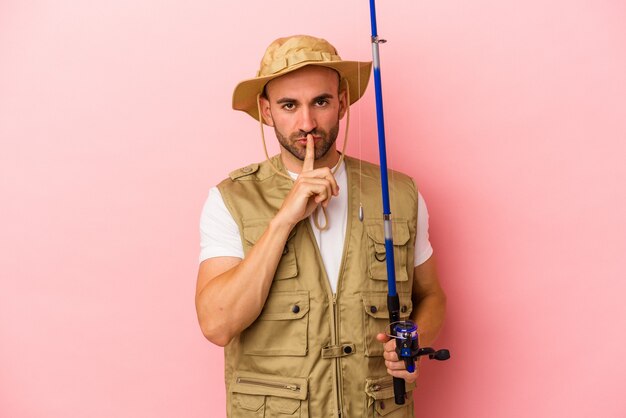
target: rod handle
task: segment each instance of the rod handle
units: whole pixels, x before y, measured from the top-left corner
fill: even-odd
[[[404,379],[395,377],[393,377],[393,383],[395,402],[398,405],[402,405],[405,403],[406,393],[405,387],[405,383]]]

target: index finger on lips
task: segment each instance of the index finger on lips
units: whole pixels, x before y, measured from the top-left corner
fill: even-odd
[[[314,140],[312,134],[308,134],[307,139],[306,152],[302,168],[302,172],[312,171],[314,167],[315,152],[314,147]]]

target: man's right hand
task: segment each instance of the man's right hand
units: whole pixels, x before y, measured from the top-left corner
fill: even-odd
[[[292,189],[285,199],[275,219],[277,221],[284,222],[293,227],[300,221],[310,216],[317,206],[321,204],[326,209],[332,197],[338,195],[339,189],[335,178],[329,167],[314,169],[315,153],[313,135],[308,134],[306,152],[301,172],[296,180]]]

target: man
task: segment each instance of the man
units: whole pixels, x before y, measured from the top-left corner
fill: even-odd
[[[265,416],[332,417],[371,417],[396,411],[393,416],[413,416],[411,392],[418,372],[408,373],[395,352],[395,344],[385,333],[388,328],[386,275],[379,167],[338,154],[335,143],[340,121],[366,88],[372,63],[343,61],[329,42],[308,36],[294,36],[273,41],[264,55],[257,77],[238,84],[233,95],[233,107],[274,128],[281,150],[279,155],[236,171],[210,192],[201,220],[202,247],[195,306],[205,338],[225,348],[225,371],[229,417]],[[439,284],[428,238],[427,210],[411,178],[396,172],[390,178],[397,285],[402,314],[418,322],[422,346],[431,344],[442,326],[446,298]],[[393,402],[392,376],[403,378],[407,382],[408,402],[400,407]]]

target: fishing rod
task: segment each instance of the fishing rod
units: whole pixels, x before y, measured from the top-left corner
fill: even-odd
[[[389,313],[390,327],[390,336],[395,339],[397,356],[404,361],[407,371],[414,372],[416,358],[427,354],[430,359],[447,360],[450,356],[449,351],[445,349],[435,350],[429,347],[419,348],[419,336],[417,326],[412,320],[400,320],[400,303],[396,288],[395,266],[393,246],[393,240],[389,194],[385,135],[382,90],[380,68],[379,45],[387,41],[378,37],[376,18],[375,0],[369,0],[370,6],[371,35],[377,123],[380,164],[385,246],[388,287],[387,304]],[[405,403],[406,391],[404,379],[393,377],[393,383],[395,403],[400,405]]]

